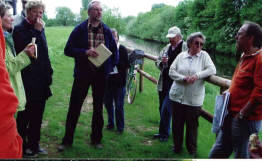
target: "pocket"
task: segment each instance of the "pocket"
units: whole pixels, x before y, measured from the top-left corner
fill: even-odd
[[[171,97],[176,98],[182,98],[183,94],[183,89],[184,87],[178,84],[174,81],[172,85],[169,93]]]

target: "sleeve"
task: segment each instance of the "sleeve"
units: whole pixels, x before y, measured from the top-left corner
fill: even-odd
[[[120,45],[119,52],[119,59],[120,57],[119,62],[119,68],[125,70],[129,68],[130,66],[128,62],[128,53],[126,47],[122,45]]]
[[[250,96],[249,102],[251,102],[255,101],[261,104],[262,102],[262,53],[260,53],[257,57],[257,58],[254,71],[253,79],[254,83],[254,87]]]
[[[24,26],[22,26],[20,25],[15,27],[12,36],[13,34],[14,46],[17,54],[20,54],[29,43],[31,43],[33,37],[36,37],[37,41],[41,39],[46,39],[42,36],[44,36],[44,34],[41,34],[45,31],[44,30],[40,31],[33,29],[25,29]]]
[[[208,77],[209,76],[216,74],[216,69],[214,64],[212,60],[207,52],[202,52],[202,54],[204,54],[203,62],[204,66],[203,64],[204,67],[203,70],[199,71],[201,72],[196,73],[196,74],[198,78],[199,79],[203,79]]]
[[[82,38],[81,37],[81,33],[80,26],[77,26],[72,32],[70,35],[68,40],[64,49],[64,54],[67,56],[77,58],[75,57],[87,56],[85,55],[86,49],[87,48],[83,48],[79,47],[79,41],[82,41],[78,39]]]
[[[109,48],[112,53],[112,56],[110,58],[113,66],[117,65],[119,61],[119,50],[118,50],[116,42],[109,28],[109,31],[107,35],[109,36],[109,42],[110,40],[109,44]]]
[[[163,48],[160,53],[155,63],[155,65],[159,68],[157,69],[162,70],[162,66],[163,68],[162,63],[162,56],[163,56],[166,51],[167,53],[168,47],[169,49],[170,44],[169,44]]]
[[[30,64],[30,62],[31,62],[29,57],[27,56],[25,52],[22,52],[22,53],[18,55],[15,57],[10,55],[10,53],[8,54],[6,54],[6,60],[5,58],[6,65],[8,72],[10,75],[14,75]],[[11,52],[8,48],[7,51],[7,52]]]
[[[180,59],[183,54],[182,53],[178,55],[176,59],[175,59],[170,67],[169,74],[170,78],[174,80],[174,81],[178,81],[182,82],[185,78],[185,76],[177,72],[178,68],[178,64],[181,63],[180,60]]]

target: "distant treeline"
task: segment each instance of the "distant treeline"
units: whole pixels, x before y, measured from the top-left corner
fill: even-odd
[[[127,23],[126,33],[133,36],[144,39],[148,39],[163,42],[167,42],[166,35],[169,28],[175,25],[181,28],[185,40],[191,32],[202,31],[207,38],[205,48],[211,52],[219,54],[235,55],[235,40],[234,38],[241,24],[246,20],[253,21],[262,25],[262,18],[261,14],[262,8],[262,0],[184,0],[176,7],[169,6],[162,4],[153,5],[150,12],[141,13],[136,17],[127,17],[125,22]]]
[[[175,7],[166,5],[162,3],[153,5],[151,11],[145,13],[141,13],[136,17],[131,16],[123,18],[121,16],[118,9],[103,8],[103,20],[109,27],[118,29],[119,33],[137,37],[137,38],[157,41],[165,43],[169,40],[165,37],[169,28],[173,26],[177,26],[180,28],[185,39],[190,33],[198,31],[203,32],[207,39],[206,43],[204,47],[208,52],[213,53],[227,55],[236,55],[235,46],[235,40],[234,38],[239,28],[245,20],[253,21],[262,25],[262,18],[261,14],[262,10],[262,0],[184,0]],[[56,10],[56,17],[53,19],[48,19],[45,15],[45,19],[47,26],[74,26],[87,18],[87,5],[90,0],[82,0],[82,8],[80,8],[80,15],[75,15],[69,8],[63,7],[58,7]]]

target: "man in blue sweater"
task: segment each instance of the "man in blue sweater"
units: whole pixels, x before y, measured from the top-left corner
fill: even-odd
[[[91,139],[91,144],[98,148],[102,148],[101,139],[102,141],[102,129],[104,124],[103,115],[103,100],[105,89],[105,84],[108,73],[112,72],[113,67],[118,63],[118,52],[116,43],[112,35],[111,31],[101,20],[102,16],[102,12],[101,3],[98,1],[91,1],[88,5],[88,12],[89,18],[85,21],[75,27],[70,36],[65,47],[64,51],[65,55],[69,56],[74,58],[75,62],[74,75],[74,81],[72,89],[71,94],[69,109],[67,116],[65,134],[61,144],[58,148],[59,151],[62,151],[66,148],[72,146],[74,134],[78,119],[80,115],[81,108],[84,100],[87,95],[89,87],[92,86],[93,106],[92,126]],[[99,67],[97,67],[89,61],[88,57],[96,57],[100,54],[93,50],[102,42],[113,54]]]

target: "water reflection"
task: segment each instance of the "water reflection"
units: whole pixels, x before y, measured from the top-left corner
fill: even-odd
[[[120,43],[128,47],[139,49],[140,49],[146,52],[146,53],[158,56],[160,52],[162,49],[166,44],[162,44],[154,41],[150,41],[138,39],[133,37],[122,35],[120,37]],[[232,76],[237,62],[236,58],[234,57],[227,56],[214,54],[215,53],[210,53],[210,55],[216,67],[217,71],[217,75],[231,79]]]

